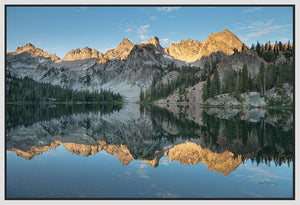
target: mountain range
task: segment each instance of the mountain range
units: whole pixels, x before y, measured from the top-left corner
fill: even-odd
[[[238,37],[226,29],[218,33],[211,33],[204,42],[188,39],[185,41],[181,40],[178,44],[170,43],[169,47],[163,48],[160,44],[158,37],[154,37],[147,42],[134,44],[125,38],[120,43],[115,49],[112,49],[103,54],[96,50],[86,47],[69,51],[61,60],[56,54],[49,54],[41,49],[29,43],[6,55],[6,70],[14,76],[22,78],[26,76],[40,82],[45,82],[76,90],[86,90],[91,91],[103,89],[119,93],[125,97],[126,101],[131,101],[135,102],[140,100],[140,92],[148,90],[155,81],[166,78],[168,82],[174,80],[174,77],[169,78],[170,72],[166,69],[170,64],[179,67],[184,66],[188,68],[198,67],[203,70],[205,64],[211,64],[218,59],[217,68],[221,82],[227,70],[233,69],[238,71],[242,69],[243,65],[247,64],[249,72],[252,76],[258,74],[261,63],[269,64],[264,59],[257,55],[257,52],[248,48]],[[287,60],[279,57],[275,64]],[[202,87],[199,83],[198,89],[201,91]],[[202,75],[201,70],[196,75]],[[233,55],[236,51],[240,55]],[[187,87],[185,89],[189,90],[191,88]]]
[[[139,45],[144,46],[150,45],[150,44],[154,46],[156,51],[169,56],[175,59],[191,63],[201,59],[202,56],[208,56],[213,53],[219,51],[229,55],[233,54],[233,49],[235,48],[241,50],[243,43],[232,33],[226,29],[218,33],[213,33],[203,42],[195,40],[187,39],[186,41],[182,40],[177,44],[171,42],[169,47],[164,48],[160,45],[158,37],[154,37],[150,40],[144,43],[133,44],[125,37],[116,48],[108,50],[104,55],[95,49],[92,49],[88,47],[74,49],[70,51],[61,59],[55,54],[51,55],[39,48],[36,48],[32,43],[28,43],[22,47],[18,47],[16,52],[8,53],[11,55],[16,55],[21,53],[26,52],[30,53],[32,57],[41,57],[48,58],[50,57],[53,62],[72,61],[88,59],[98,59],[98,63],[104,63],[110,60],[123,60],[127,58],[134,47]]]

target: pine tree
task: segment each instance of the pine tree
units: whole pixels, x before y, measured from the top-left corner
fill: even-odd
[[[214,83],[212,83],[216,86],[215,87],[214,95],[218,95],[220,92],[221,83],[220,82],[218,71],[216,68],[214,71]]]
[[[141,88],[140,93],[140,101],[144,101],[144,94]]]
[[[237,48],[234,48],[233,50],[234,54],[238,54],[239,53]]]
[[[257,40],[256,50],[259,56],[261,56],[261,47],[258,41]]]
[[[248,82],[248,71],[247,66],[245,63],[242,70],[242,92],[247,92],[249,91]]]
[[[287,51],[291,51],[290,41],[288,41],[287,47]]]
[[[243,42],[242,47],[242,51],[245,51],[246,50],[246,46]]]
[[[282,51],[283,49],[282,42],[280,40],[278,45],[279,47],[279,51]]]
[[[260,86],[261,94],[264,95],[265,93],[265,72],[264,63],[262,62],[259,70],[259,74]]]
[[[269,40],[268,43],[268,51],[271,51],[271,44]]]

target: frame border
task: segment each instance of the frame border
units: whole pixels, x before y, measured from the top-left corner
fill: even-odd
[[[4,117],[5,121],[4,125],[5,133],[4,155],[5,159],[4,178],[5,189],[4,190],[4,200],[11,201],[18,201],[22,200],[29,201],[27,200],[43,201],[47,200],[51,201],[64,200],[62,201],[71,200],[89,200],[101,200],[105,201],[110,200],[118,200],[116,201],[125,200],[161,200],[165,201],[176,200],[180,201],[183,200],[205,200],[210,201],[214,200],[218,201],[223,200],[229,201],[230,200],[239,200],[243,201],[248,200],[254,201],[255,200],[261,200],[265,201],[272,200],[286,200],[288,201],[295,200],[295,190],[296,186],[295,181],[295,164],[296,166],[295,149],[296,146],[295,141],[295,76],[295,62],[296,54],[295,23],[295,4],[14,4],[4,3],[4,41],[4,60],[4,66],[5,64],[4,71],[5,74],[4,89],[5,100],[4,105],[5,115]],[[293,159],[294,157],[293,166],[293,198],[148,198],[136,198],[130,197],[126,198],[122,197],[118,198],[110,198],[112,197],[104,198],[61,198],[57,197],[53,198],[7,198],[7,167],[6,134],[6,117],[7,113],[6,106],[6,71],[7,61],[6,57],[7,53],[7,8],[10,7],[83,7],[81,6],[88,7],[159,7],[163,6],[172,7],[233,7],[293,7],[293,50],[294,54],[293,65],[293,137],[294,141],[293,148]]]

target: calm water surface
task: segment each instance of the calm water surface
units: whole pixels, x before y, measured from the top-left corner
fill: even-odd
[[[227,110],[214,108],[206,109],[199,107],[182,107],[170,106],[163,108],[152,106],[141,106],[134,104],[121,105],[83,105],[71,106],[59,105],[50,107],[46,106],[24,106],[8,105],[6,120],[7,177],[6,182],[7,187],[6,194],[7,198],[161,198],[293,198],[293,111],[280,111],[256,109],[248,110]]]

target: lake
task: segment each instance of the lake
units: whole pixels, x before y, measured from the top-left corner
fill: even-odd
[[[294,141],[293,110],[271,110],[254,108],[245,110],[214,108],[205,108],[198,105],[189,106],[163,105],[141,105],[130,103],[122,105],[51,105],[6,105],[6,199],[58,198],[62,199],[79,198],[195,198],[203,199],[230,198],[278,198],[293,199],[293,189]]]

